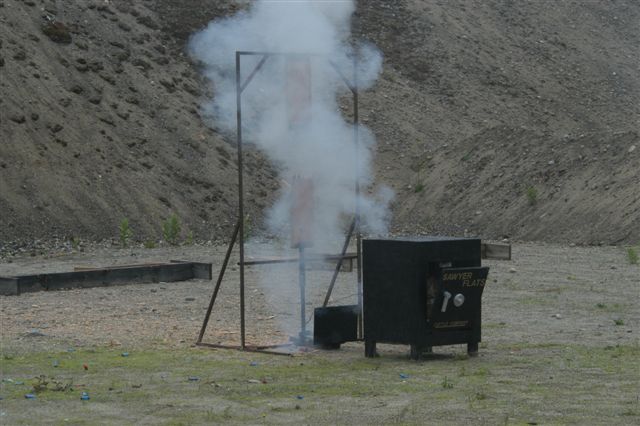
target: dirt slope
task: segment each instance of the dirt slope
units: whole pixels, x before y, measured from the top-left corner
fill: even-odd
[[[377,182],[389,184],[396,190],[393,229],[400,232],[434,232],[583,243],[637,243],[640,239],[640,85],[637,47],[640,43],[640,4],[631,0],[604,2],[561,2],[360,0],[354,22],[357,35],[378,45],[385,55],[385,68],[379,83],[361,97],[362,117],[378,136]],[[0,163],[0,245],[11,246],[18,240],[80,237],[94,239],[116,237],[118,221],[128,216],[139,240],[160,237],[160,222],[174,211],[199,240],[226,236],[235,213],[236,178],[232,140],[204,126],[197,109],[208,88],[183,52],[187,36],[213,19],[245,7],[247,2],[151,0],[132,3],[124,1],[32,1],[2,0],[0,10],[1,72]],[[250,213],[256,218],[276,188],[273,170],[257,155],[250,152],[247,167]],[[48,18],[67,25],[72,42],[53,42],[42,30]]]
[[[128,216],[136,238],[159,238],[161,221],[174,212],[181,218],[185,236],[190,229],[199,237],[206,239],[226,230],[235,210],[235,151],[221,136],[204,126],[198,112],[201,96],[206,87],[190,63],[167,48],[172,42],[161,30],[157,15],[143,3],[91,1],[26,2],[7,0],[0,9],[3,66],[1,87],[2,110],[0,156],[0,213],[2,217],[0,240],[78,237],[97,239],[115,237],[121,219]],[[53,41],[42,31],[54,20],[67,27],[70,43]],[[267,167],[258,167],[254,156],[248,155],[249,188],[255,180],[266,180]],[[265,191],[251,194],[253,207],[264,205]]]

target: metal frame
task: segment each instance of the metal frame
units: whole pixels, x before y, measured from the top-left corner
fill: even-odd
[[[236,51],[235,58],[236,71],[237,143],[238,167],[238,219],[231,236],[230,242],[197,340],[196,345],[209,347],[235,349],[246,351],[266,352],[276,354],[287,354],[270,350],[284,345],[270,345],[266,346],[250,345],[246,343],[245,298],[244,216],[243,159],[242,118],[242,93],[247,87],[269,58],[273,56],[296,57],[324,57],[325,55],[306,53],[263,52],[252,51]],[[240,315],[241,346],[203,343],[202,341],[234,246],[239,238],[240,296]],[[362,336],[362,282],[361,259],[360,207],[359,198],[360,192],[359,171],[359,134],[358,126],[359,122],[358,99],[357,59],[354,55],[353,64],[353,80],[350,82],[335,63],[329,59],[330,64],[341,78],[352,93],[354,113],[353,121],[354,129],[354,140],[356,153],[355,182],[355,208],[354,217],[349,228],[330,283],[323,305],[327,306],[350,241],[355,232],[357,247],[356,259],[357,279],[357,296],[359,311],[359,336]],[[245,80],[241,82],[241,56],[263,56]]]

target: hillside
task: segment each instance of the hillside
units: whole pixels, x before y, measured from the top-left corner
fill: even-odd
[[[408,233],[429,232],[581,243],[636,243],[640,241],[640,84],[637,48],[640,43],[640,4],[631,0],[604,2],[557,2],[372,0],[359,2],[354,21],[355,36],[375,43],[385,55],[383,74],[375,87],[361,95],[361,115],[377,136],[376,181],[395,188],[393,231]],[[137,240],[159,239],[161,222],[174,212],[182,219],[184,233],[192,231],[197,240],[226,238],[235,219],[236,177],[234,138],[204,124],[198,108],[211,91],[184,51],[187,38],[211,20],[245,8],[247,2],[152,0],[138,2],[116,1],[30,1],[0,0],[0,100],[3,114],[0,118],[0,246],[6,247],[48,240],[116,238],[119,220],[129,218]],[[278,188],[275,171],[259,153],[249,150],[246,163],[247,197],[252,220],[256,222]]]

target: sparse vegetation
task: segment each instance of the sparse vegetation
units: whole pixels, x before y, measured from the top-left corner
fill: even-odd
[[[178,216],[176,214],[172,214],[168,219],[163,222],[162,227],[163,237],[165,241],[171,245],[177,245],[180,232],[181,228]]]
[[[444,377],[441,383],[442,388],[446,389],[450,389],[453,388],[453,383],[449,380],[447,376],[444,376]]]
[[[194,240],[193,237],[193,231],[189,231],[185,240],[184,244],[187,245],[193,245]]]
[[[71,240],[71,243],[73,250],[79,250],[80,246],[80,241],[79,237],[74,236]]]
[[[123,248],[127,247],[130,240],[132,236],[132,232],[130,228],[128,219],[127,218],[123,218],[119,226],[119,236],[120,244]]]
[[[536,188],[532,186],[527,188],[526,193],[527,200],[529,204],[529,205],[533,206],[533,205],[537,204],[538,198],[538,192]]]
[[[424,184],[420,183],[419,183],[414,187],[414,191],[415,193],[419,193],[423,191],[424,189]]]
[[[614,322],[616,326],[621,326],[625,324],[624,321],[625,320],[619,319],[615,319]]]
[[[639,260],[639,256],[637,251],[633,247],[629,247],[627,250],[627,255],[629,263],[633,265],[637,265]]]
[[[143,243],[143,244],[145,248],[150,249],[156,248],[156,244],[155,241],[151,240],[148,240]]]

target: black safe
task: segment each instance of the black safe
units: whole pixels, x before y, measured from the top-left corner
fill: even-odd
[[[411,348],[411,358],[418,359],[425,352],[429,352],[433,346],[466,343],[469,354],[476,355],[481,337],[481,298],[489,269],[481,267],[481,240],[468,238],[424,237],[420,238],[379,239],[364,239],[362,243],[363,297],[363,309],[365,356],[372,357],[376,355],[376,343],[408,344]]]

